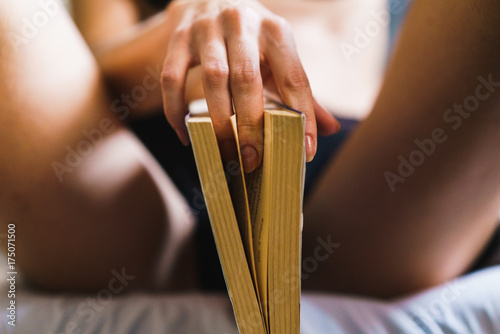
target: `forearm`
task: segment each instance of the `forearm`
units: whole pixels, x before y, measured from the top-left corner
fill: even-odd
[[[113,39],[95,49],[95,55],[115,97],[135,111],[142,112],[154,109],[161,109],[162,99],[160,83],[160,77],[168,41],[168,37],[163,15],[160,14],[140,24],[135,25]]]
[[[73,1],[74,20],[83,36],[93,52],[107,81],[111,92],[114,96],[113,101],[119,101],[111,107],[119,114],[143,114],[149,110],[160,110],[162,102],[160,84],[159,79],[168,41],[168,29],[166,25],[164,12],[141,22],[140,18],[145,16],[144,8],[141,7],[139,2],[128,0],[85,0],[87,1]],[[123,112],[126,108],[127,112]]]
[[[128,109],[132,109],[132,115],[144,114],[151,111],[157,111],[162,109],[161,76],[171,32],[174,28],[173,24],[166,22],[165,13],[162,12],[144,22],[135,25],[126,31],[96,48],[95,55],[115,97],[121,102],[115,104],[114,108],[120,108],[120,104],[126,104]],[[201,83],[201,75],[199,67],[195,67],[189,70],[185,84],[185,100],[190,101],[203,97],[203,89]]]
[[[197,0],[193,1],[176,1],[170,4],[165,11],[140,26],[136,26],[123,36],[101,45],[96,51],[97,59],[114,92],[118,96],[111,108],[125,110],[119,103],[127,103],[126,109],[132,108],[141,112],[159,107],[162,103],[167,119],[185,145],[189,142],[184,118],[187,113],[186,101],[201,95],[206,97],[208,108],[219,143],[232,140],[233,132],[229,117],[234,111],[238,116],[238,132],[242,148],[246,147],[243,161],[246,171],[253,171],[262,161],[262,133],[263,87],[276,91],[287,105],[303,112],[306,116],[306,156],[309,161],[314,157],[316,149],[317,123],[322,134],[330,134],[338,130],[338,124],[333,117],[314,102],[308,80],[294,44],[291,26],[282,18],[274,14],[256,1],[235,2],[219,0]],[[197,76],[188,76],[194,65],[201,65]],[[159,91],[159,80],[153,83],[151,79],[159,78],[161,73],[161,98]],[[231,156],[229,150],[223,149],[223,155]]]

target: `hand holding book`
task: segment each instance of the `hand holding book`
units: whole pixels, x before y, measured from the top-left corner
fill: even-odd
[[[245,172],[250,172],[260,165],[263,155],[262,123],[263,117],[263,87],[275,92],[286,105],[302,112],[306,118],[305,134],[306,154],[307,161],[312,160],[316,150],[317,127],[323,135],[337,131],[338,124],[333,117],[314,102],[307,77],[296,50],[292,31],[288,23],[282,18],[272,13],[257,1],[200,0],[202,1],[175,1],[166,9],[166,28],[171,31],[162,76],[162,89],[165,112],[169,122],[176,131],[184,145],[189,142],[184,118],[187,113],[184,101],[187,69],[201,64],[201,73],[200,78],[218,142],[224,156],[234,156],[235,152],[231,154],[233,138],[231,123],[229,117],[235,112],[238,116],[237,128]]]
[[[186,119],[206,203],[229,295],[231,299],[239,330],[243,334],[298,334],[300,330],[300,265],[303,186],[305,166],[304,133],[304,114],[275,106],[264,110],[264,156],[262,166],[248,174],[243,173],[241,166],[241,154],[236,162],[238,167],[227,183],[211,118],[207,116],[188,116]],[[236,129],[236,118],[232,116],[237,148],[239,139]]]

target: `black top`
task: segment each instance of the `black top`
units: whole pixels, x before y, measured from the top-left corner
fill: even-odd
[[[148,0],[144,1],[146,2],[152,6],[156,8],[161,9],[165,8],[171,1],[172,0]]]

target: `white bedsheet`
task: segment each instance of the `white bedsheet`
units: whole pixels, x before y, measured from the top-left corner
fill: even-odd
[[[17,286],[16,301],[16,327],[8,326],[7,309],[8,304],[6,278],[3,274],[0,292],[1,314],[0,333],[35,333],[40,334],[101,333],[112,334],[143,333],[236,334],[237,330],[227,295],[193,294],[174,295],[170,294],[146,294],[142,293],[124,294],[103,293],[99,295],[85,296],[56,295],[33,291],[21,286]],[[304,293],[302,301],[301,318],[303,334],[319,334],[324,333],[375,334],[466,333],[491,334],[500,333],[500,266],[495,266],[466,276],[444,285],[389,303],[368,299],[326,294],[321,295]]]

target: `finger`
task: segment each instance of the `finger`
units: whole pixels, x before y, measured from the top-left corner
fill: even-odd
[[[285,104],[290,107],[304,113],[306,118],[305,135],[306,160],[311,161],[314,157],[317,147],[317,133],[312,94],[307,76],[298,57],[292,37],[290,26],[282,19],[264,22],[267,26],[263,28],[270,32],[266,37],[267,39],[264,44],[266,59],[271,69],[276,85]]]
[[[331,113],[327,111],[313,98],[314,112],[316,117],[317,125],[317,129],[318,135],[326,136],[331,135],[340,131],[340,124]],[[265,90],[268,94],[278,96],[274,98],[281,101],[281,96],[272,76],[273,75],[266,75],[263,79]],[[261,73],[264,73],[262,69],[261,68]]]
[[[227,34],[227,48],[229,56],[230,85],[237,121],[238,134],[242,157],[243,165],[245,172],[249,173],[259,166],[262,160],[263,152],[263,135],[262,131],[263,121],[263,88],[260,70],[260,58],[257,31],[253,31],[256,25],[249,22],[240,29],[229,28],[239,26],[240,15],[236,9],[231,11],[226,11],[225,21]]]
[[[203,86],[208,107],[223,159],[227,161],[237,158],[237,151],[234,142],[234,136],[230,117],[233,113],[229,82],[229,68],[227,58],[226,46],[220,31],[212,26],[207,26],[202,29],[196,30],[200,32],[196,37],[198,50],[201,63],[202,79]]]
[[[336,133],[340,130],[340,123],[336,120],[334,116],[319,105],[315,98],[313,99],[314,107],[314,111],[316,119],[317,125],[317,130],[319,135],[326,136]]]
[[[176,132],[179,138],[184,145],[189,145],[189,138],[184,119],[188,111],[184,100],[186,76],[192,60],[188,39],[187,32],[180,31],[173,34],[167,53],[162,72],[162,91],[164,110],[167,120]]]

